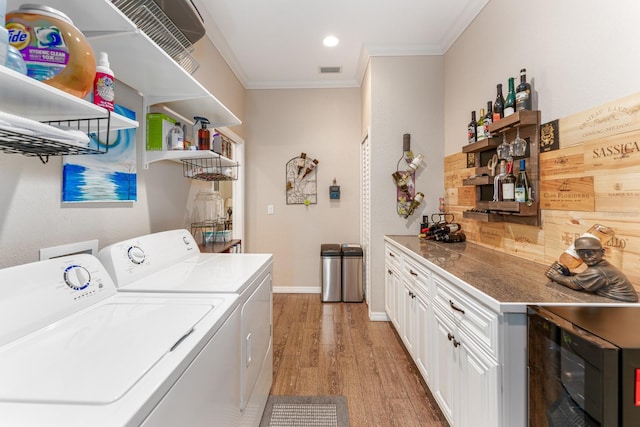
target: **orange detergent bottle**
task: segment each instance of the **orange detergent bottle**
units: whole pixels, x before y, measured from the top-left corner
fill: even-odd
[[[78,97],[83,98],[91,91],[96,71],[96,62],[93,49],[83,35],[73,24],[70,18],[62,12],[47,6],[26,4],[6,14],[6,27],[9,32],[9,43],[19,50],[27,66],[27,74],[31,77]]]

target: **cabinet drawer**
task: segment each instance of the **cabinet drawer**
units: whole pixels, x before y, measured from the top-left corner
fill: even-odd
[[[491,355],[497,358],[498,354],[498,340],[499,318],[498,314],[481,303],[455,285],[447,281],[438,275],[434,274],[432,278],[435,285],[435,295],[434,302],[441,310],[454,318],[458,327],[462,330],[475,341],[477,345],[484,349]]]
[[[395,267],[399,272],[401,269],[401,260],[402,260],[400,252],[398,251],[389,244],[385,244],[385,261],[390,265]]]
[[[410,258],[405,257],[403,267],[403,275],[407,281],[413,284],[414,291],[422,294],[428,298],[432,293],[431,288],[431,272]]]

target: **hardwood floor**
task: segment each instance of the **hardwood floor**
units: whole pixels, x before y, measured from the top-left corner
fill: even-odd
[[[448,425],[411,359],[404,349],[390,322],[372,322],[368,320],[366,303],[321,303],[319,294],[274,294],[273,314],[274,326],[274,377],[271,395],[343,395],[347,397],[351,427],[365,426],[436,427]]]

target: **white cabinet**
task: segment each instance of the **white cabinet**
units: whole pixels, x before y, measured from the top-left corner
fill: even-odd
[[[399,286],[401,286],[400,277],[399,273],[396,268],[387,263],[385,266],[386,270],[385,281],[385,309],[388,317],[397,330],[399,329],[398,321],[397,317],[398,313],[397,304],[397,295]]]
[[[494,427],[499,425],[499,379],[500,365],[496,360],[475,346],[469,336],[456,323],[453,319],[436,308],[434,312],[434,320],[436,325],[435,356],[434,364],[436,368],[434,372],[431,387],[435,397],[442,411],[452,426],[479,426]]]
[[[452,341],[455,337],[452,331],[454,329],[452,323],[436,311],[434,314],[435,332],[434,348],[435,346],[433,365],[434,363],[433,379],[430,388],[443,413],[451,425],[455,425],[453,417],[455,393],[460,387],[456,384],[459,380],[459,364],[457,360],[459,356],[459,352],[455,351],[457,342]]]
[[[387,245],[385,249],[385,267],[386,271],[385,282],[385,307],[387,315],[401,338],[407,350],[411,355],[418,369],[427,383],[429,383],[429,370],[432,347],[432,309],[430,272],[411,260],[404,254]]]
[[[505,399],[501,375],[503,363],[500,348],[500,315],[457,284],[441,275],[436,268],[420,257],[387,241],[385,245],[387,275],[385,279],[387,312],[406,348],[433,394],[446,418],[453,427],[481,426],[492,427],[500,426],[511,427],[503,418],[502,410]]]
[[[399,308],[399,304],[401,300],[402,290],[401,291],[402,284],[400,278],[400,270],[401,260],[399,252],[396,251],[389,247],[385,247],[385,304],[385,310],[389,319],[397,330],[400,331],[400,326],[398,320]]]
[[[432,339],[432,314],[431,287],[431,273],[406,256],[403,260],[402,280],[406,292],[405,307],[405,326],[403,339],[408,350],[426,382],[430,383],[429,370],[431,355]]]

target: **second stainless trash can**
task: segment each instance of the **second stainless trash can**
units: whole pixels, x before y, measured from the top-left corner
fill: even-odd
[[[321,302],[340,302],[342,295],[341,266],[341,248],[339,244],[321,244],[322,279]]]
[[[360,244],[342,244],[342,302],[363,302],[363,250]]]

